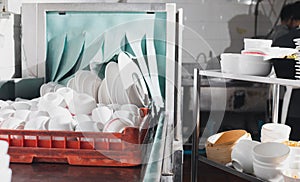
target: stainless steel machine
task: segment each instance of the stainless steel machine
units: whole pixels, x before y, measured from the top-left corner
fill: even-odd
[[[143,181],[181,181],[182,166],[183,160],[181,110],[181,91],[180,87],[181,83],[181,64],[182,22],[182,10],[177,10],[175,4],[153,4],[141,3],[137,4],[117,3],[103,3],[99,1],[77,1],[37,2],[25,2],[21,5],[16,5],[16,11],[22,9],[21,16],[22,40],[21,38],[22,66],[22,78],[19,80],[26,80],[30,77],[31,82],[27,82],[21,85],[23,90],[38,90],[30,85],[40,85],[46,81],[54,81],[50,76],[55,70],[48,66],[52,64],[47,62],[50,48],[48,47],[50,39],[63,33],[70,37],[80,34],[85,36],[85,44],[87,48],[92,46],[94,40],[103,34],[105,45],[102,47],[104,56],[104,62],[110,59],[123,48],[121,43],[124,39],[124,35],[129,33],[136,34],[140,32],[144,33],[148,33],[150,25],[146,22],[152,22],[153,36],[154,43],[157,55],[157,73],[150,71],[150,75],[159,75],[159,88],[155,87],[160,90],[162,97],[163,103],[154,102],[155,118],[151,135],[153,136],[152,142],[145,147],[143,170]],[[90,60],[81,69],[89,67]],[[8,89],[14,89],[17,82],[13,81],[14,86]],[[54,54],[56,50],[52,48],[50,54]],[[61,83],[67,83],[61,80]]]

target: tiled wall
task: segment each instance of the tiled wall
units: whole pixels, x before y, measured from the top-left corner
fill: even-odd
[[[254,5],[251,6],[240,3],[238,3],[246,0],[127,0],[127,2],[168,2],[177,3],[177,8],[183,8],[184,14],[184,23],[185,27],[184,31],[183,54],[183,62],[194,62],[196,57],[199,56],[199,61],[210,60],[225,51],[230,52],[237,52],[241,50],[243,46],[243,37],[254,37]],[[14,71],[14,56],[13,51],[14,47],[13,42],[13,17],[9,19],[0,19],[0,59],[1,63],[0,68],[0,78],[5,79],[11,77]],[[266,35],[276,18],[283,2],[283,0],[269,0],[261,2],[259,11],[263,14],[259,17],[259,35]],[[271,11],[272,7],[274,9],[273,14]],[[273,4],[271,6],[269,2]]]
[[[184,10],[184,23],[186,27],[184,34],[184,57],[183,61],[188,62],[194,62],[194,60],[199,54],[206,55],[206,60],[210,60],[211,57],[217,56],[224,52],[239,52],[243,47],[243,37],[254,37],[254,11],[255,5],[248,5],[240,3],[236,0],[176,0],[178,7],[182,7]],[[282,5],[283,1],[276,0],[278,1],[272,1],[272,6],[268,1],[264,1],[259,5],[260,15],[258,18],[258,35],[266,35],[275,21]],[[201,56],[198,60],[203,63],[204,60],[204,56]],[[275,8],[273,12],[270,12],[271,8]]]

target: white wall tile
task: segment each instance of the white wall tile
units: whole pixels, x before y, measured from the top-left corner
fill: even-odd
[[[129,0],[126,2],[132,3],[143,2],[148,3],[152,2],[159,3],[164,3],[168,2],[173,3],[177,3],[177,8],[183,8],[184,14],[184,20],[185,28],[183,37],[184,41],[183,44],[184,52],[183,50],[184,61],[193,60],[198,54],[203,53],[208,57],[211,50],[217,56],[230,46],[233,48],[228,51],[237,51],[243,46],[242,37],[250,37],[254,35],[254,18],[253,14],[254,6],[250,6],[238,3],[237,0],[149,0]],[[14,47],[13,42],[13,23],[12,19],[0,19],[0,34],[5,35],[3,40],[0,36],[0,62],[1,60],[0,70],[8,68],[13,70],[14,64],[14,55],[13,51]],[[258,34],[261,35],[266,34],[278,15],[283,2],[283,1],[275,0],[277,1],[263,1],[260,5],[260,12],[266,16],[263,18],[259,18],[259,29]],[[253,15],[247,20],[244,19],[235,21],[234,27],[231,32],[228,27],[228,24],[232,18],[236,17],[238,15]],[[12,73],[5,73],[4,77],[10,77]],[[0,72],[0,79],[4,76],[1,76],[3,72]],[[272,2],[274,7],[271,6],[269,2]],[[295,0],[287,0],[289,2]],[[274,11],[271,11],[273,7]]]
[[[7,19],[0,19],[0,36],[1,34],[0,43],[0,79],[9,79],[14,73],[14,42],[13,27],[14,21],[13,16],[11,16]]]

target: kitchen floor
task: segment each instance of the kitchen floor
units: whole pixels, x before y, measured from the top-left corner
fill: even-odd
[[[219,169],[206,164],[199,161],[198,164],[198,178],[197,178],[199,182],[215,182],[219,181],[226,182],[245,182],[247,181],[236,176],[225,172]],[[190,182],[191,172],[191,164],[190,155],[184,155],[183,177],[183,182]]]

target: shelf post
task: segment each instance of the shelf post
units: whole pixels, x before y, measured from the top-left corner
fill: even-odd
[[[191,163],[191,181],[193,182],[197,182],[198,162],[198,158],[199,152],[198,154],[199,146],[200,126],[200,88],[201,78],[199,73],[199,69],[194,69],[193,97],[194,112],[193,113],[194,130],[192,138],[192,144]]]
[[[273,84],[273,88],[272,97],[273,98],[272,105],[273,112],[271,113],[273,114],[272,118],[272,122],[274,123],[278,123],[279,115],[279,99],[280,89],[280,85],[278,84]]]

